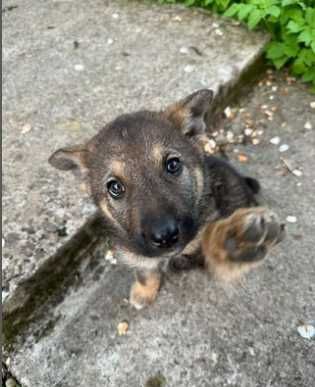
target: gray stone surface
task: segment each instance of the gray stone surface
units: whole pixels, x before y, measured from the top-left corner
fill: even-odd
[[[204,273],[197,271],[167,278],[156,303],[151,307],[138,312],[132,310],[125,301],[132,278],[131,273],[121,267],[110,265],[104,258],[104,248],[101,244],[92,255],[86,257],[78,271],[72,275],[73,281],[61,299],[54,299],[42,311],[42,321],[31,325],[27,341],[11,354],[11,369],[24,386],[40,387],[45,386],[71,387],[76,386],[138,386],[200,387],[213,386],[262,387],[308,387],[314,384],[315,366],[315,342],[298,336],[297,327],[304,321],[315,320],[314,282],[315,274],[314,255],[315,215],[314,201],[315,175],[314,167],[315,149],[315,114],[309,103],[314,100],[301,85],[288,85],[285,79],[266,79],[236,108],[235,119],[224,123],[225,129],[240,134],[252,116],[252,125],[263,131],[259,145],[232,145],[226,150],[232,162],[261,180],[264,200],[280,214],[281,218],[296,216],[297,223],[287,223],[287,239],[273,251],[260,268],[254,271],[239,285],[224,285],[209,281]],[[282,153],[269,140],[275,136],[280,136],[281,142],[291,146],[287,152]],[[125,336],[117,336],[117,324],[124,320],[129,322],[129,330]],[[304,174],[298,177],[289,172],[280,157]],[[249,161],[242,165],[237,162],[239,154],[247,155]],[[268,109],[276,108],[271,121],[264,105],[268,105]],[[304,129],[306,122],[310,124],[313,129]]]
[[[127,1],[83,1],[5,0],[3,4],[3,116],[3,210],[3,296],[7,306],[14,298],[14,308],[24,298],[14,296],[20,284],[34,275],[42,266],[78,229],[85,221],[94,208],[79,191],[77,183],[70,174],[59,174],[48,165],[47,158],[57,147],[83,141],[93,134],[107,121],[121,113],[144,108],[158,108],[201,87],[210,87],[217,91],[220,85],[227,91],[239,78],[241,74],[260,54],[266,40],[265,36],[247,32],[242,28],[202,12],[188,9]]]

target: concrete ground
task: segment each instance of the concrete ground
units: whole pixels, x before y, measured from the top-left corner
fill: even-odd
[[[157,302],[150,308],[138,312],[130,308],[126,300],[132,279],[130,271],[104,259],[107,242],[101,241],[89,251],[41,307],[23,335],[6,348],[8,369],[24,387],[114,386],[177,387],[183,386],[306,387],[314,385],[315,365],[315,342],[301,337],[296,328],[315,319],[315,258],[313,250],[315,230],[314,194],[315,190],[315,111],[312,107],[315,100],[301,84],[286,76],[268,72],[255,86],[252,92],[225,111],[227,118],[218,125],[214,138],[224,154],[242,170],[258,178],[263,185],[262,200],[277,211],[287,225],[287,239],[274,250],[261,266],[238,285],[225,285],[210,281],[202,272],[196,271],[179,275],[168,275]],[[137,47],[138,41],[126,26],[148,22],[146,31],[158,31],[165,15],[167,26],[181,25],[177,17],[196,19],[196,29],[204,17],[179,8],[158,12],[162,19],[158,22],[153,17],[156,7],[132,3],[126,6],[111,2],[94,2],[92,6],[82,2],[82,15],[76,23],[71,2],[39,2],[43,18],[37,18],[34,2],[14,2],[19,8],[4,13],[8,43],[4,52],[4,153],[5,163],[4,212],[5,266],[4,276],[20,264],[24,268],[24,241],[32,240],[35,246],[53,246],[42,256],[46,259],[63,241],[57,242],[53,230],[41,228],[43,219],[58,227],[65,223],[74,234],[88,212],[82,213],[83,199],[77,192],[72,180],[55,173],[45,165],[47,155],[54,147],[83,138],[93,132],[93,127],[104,119],[104,112],[114,115],[124,110],[132,110],[148,101],[155,107],[176,97],[188,88],[199,87],[200,74],[208,76],[207,62],[211,68],[211,83],[217,80],[219,64],[210,60],[211,47],[198,70],[186,73],[184,84],[176,85],[167,94],[167,77],[175,76],[183,60],[187,60],[183,67],[191,64],[191,54],[177,54],[181,47],[188,47],[190,39],[203,42],[194,29],[185,41],[175,42],[171,66],[163,68],[169,51],[165,50],[152,79],[137,67],[135,84],[122,72],[114,76],[116,87],[108,85],[109,76],[100,77],[101,70],[91,66],[85,75],[90,60],[102,62],[102,56],[94,56],[102,38],[85,38],[91,31],[85,26],[83,12],[91,16],[96,31],[115,30],[117,35],[124,32],[122,39],[134,39],[128,47]],[[28,34],[29,49],[17,39],[27,28],[23,16],[28,15],[35,27]],[[77,59],[72,41],[92,41]],[[31,223],[31,218],[36,232],[21,237],[21,225]],[[117,327],[124,320],[129,324],[126,335],[118,336]],[[7,286],[17,287],[27,268],[16,281],[6,276]],[[69,132],[55,125],[59,119],[62,123],[71,120]],[[74,208],[58,220],[58,208]],[[51,36],[47,26],[59,26],[61,31]],[[114,97],[109,100],[102,97],[107,86]],[[56,79],[50,77],[56,65],[61,66]],[[113,64],[120,58],[121,47],[114,52]],[[98,18],[101,5],[107,24]],[[23,49],[33,54],[28,59],[20,55]],[[115,14],[123,21],[124,29],[119,29]],[[55,51],[52,41],[61,45],[62,51]],[[55,52],[50,62],[46,57],[45,52]],[[45,66],[36,68],[41,62],[38,58],[45,58]],[[11,243],[7,235],[16,232],[16,236]],[[81,70],[72,70],[76,64],[82,64]],[[27,176],[35,187],[26,185]],[[124,80],[135,89],[125,88]],[[160,90],[159,95],[153,98],[155,89]],[[139,11],[147,17],[139,19]],[[59,85],[56,80],[64,72]],[[42,229],[44,235],[36,239]],[[242,57],[242,46],[237,54]],[[131,61],[127,70],[134,68]],[[120,94],[128,93],[119,101]],[[180,36],[186,31],[185,24]]]
[[[299,83],[289,85],[284,76],[268,74],[239,105],[231,108],[234,117],[224,122],[224,130],[239,134],[245,129],[252,117],[256,130],[261,131],[258,145],[229,145],[225,150],[231,161],[243,170],[260,179],[263,187],[263,201],[277,211],[283,220],[296,216],[296,223],[287,222],[288,237],[265,261],[261,267],[254,271],[239,285],[225,285],[209,281],[207,276],[198,271],[177,275],[169,275],[157,301],[153,306],[140,312],[131,309],[126,300],[132,276],[125,268],[111,264],[104,259],[105,246],[101,243],[82,263],[80,267],[72,276],[72,283],[61,297],[57,295],[42,311],[42,319],[30,326],[26,342],[11,356],[11,369],[23,385],[28,386],[193,386],[241,386],[308,387],[313,385],[315,370],[315,342],[301,337],[296,328],[315,319],[314,283],[315,271],[313,246],[315,230],[314,196],[315,174],[312,161],[315,157],[314,112],[310,104],[314,99]],[[126,335],[117,335],[118,324],[127,320],[129,328]],[[297,177],[287,169],[288,164],[293,172],[296,168],[303,173]],[[276,136],[280,136],[280,144],[274,145],[269,141]],[[269,109],[276,108],[270,121],[265,104]],[[286,152],[280,152],[279,147],[284,144],[290,145]]]
[[[4,168],[3,191],[3,274],[2,293],[7,310],[12,313],[26,305],[33,279],[45,264],[54,270],[50,260],[77,232],[94,210],[93,205],[79,191],[79,186],[71,174],[61,174],[48,165],[48,157],[59,147],[82,142],[93,135],[107,122],[119,114],[143,108],[159,109],[199,88],[210,87],[225,96],[260,55],[267,39],[260,33],[248,34],[245,29],[206,13],[181,7],[162,6],[141,2],[97,0],[92,2],[83,1],[5,0],[3,4],[3,131]]]

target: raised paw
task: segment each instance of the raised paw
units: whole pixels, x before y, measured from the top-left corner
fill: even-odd
[[[257,207],[256,208],[240,209],[235,212],[228,218],[209,225],[204,234],[202,245],[206,264],[211,272],[224,279],[233,279],[242,273],[247,271],[256,263],[264,258],[271,248],[282,240],[285,234],[284,225],[280,223],[276,214],[268,209]]]

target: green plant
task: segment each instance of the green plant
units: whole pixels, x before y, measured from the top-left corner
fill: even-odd
[[[188,6],[196,6],[213,10],[226,16],[235,18],[247,24],[250,30],[259,27],[263,27],[271,34],[272,38],[266,49],[266,56],[278,70],[285,65],[289,65],[293,74],[302,77],[303,81],[311,83],[315,92],[315,0],[158,0],[163,3],[173,3],[178,2],[186,4]]]

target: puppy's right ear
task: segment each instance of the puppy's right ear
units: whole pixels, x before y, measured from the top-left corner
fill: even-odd
[[[72,171],[75,175],[80,177],[84,179],[87,175],[88,171],[88,156],[89,152],[85,145],[78,145],[74,146],[62,148],[53,153],[48,160],[51,165],[60,170],[68,171]]]
[[[212,90],[208,89],[201,89],[191,94],[185,98],[169,106],[163,113],[166,118],[174,124],[176,128],[180,130],[186,137],[192,137],[206,133],[206,114],[208,113],[214,94]]]

